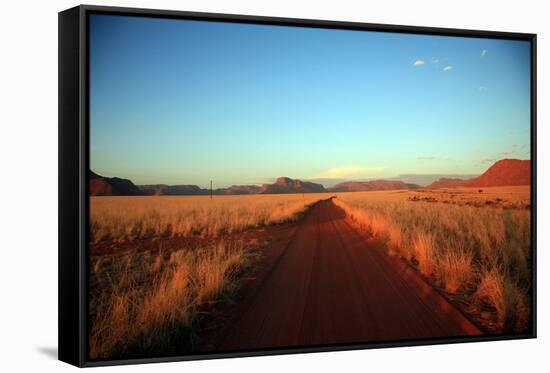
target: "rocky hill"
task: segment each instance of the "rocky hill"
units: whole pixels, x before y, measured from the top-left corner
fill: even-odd
[[[293,179],[286,177],[280,177],[272,184],[263,184],[258,192],[261,194],[276,194],[299,193],[318,193],[327,192],[323,185],[311,182],[303,181],[297,179]]]

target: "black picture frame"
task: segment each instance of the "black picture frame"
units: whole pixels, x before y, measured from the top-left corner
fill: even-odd
[[[319,20],[159,10],[81,5],[59,13],[59,170],[59,245],[58,249],[59,271],[59,320],[59,360],[81,367],[239,357],[394,347],[536,338],[537,305],[536,300],[537,248],[536,233],[537,201],[536,90],[536,34],[391,25]],[[531,46],[531,177],[532,293],[531,302],[532,318],[531,329],[528,333],[516,335],[487,335],[471,337],[426,339],[415,341],[401,341],[310,347],[271,349],[225,353],[217,353],[117,360],[90,360],[87,356],[87,272],[88,218],[89,205],[88,196],[89,143],[88,72],[88,16],[94,13],[164,18],[256,24],[275,25],[417,34],[500,39],[529,41]]]

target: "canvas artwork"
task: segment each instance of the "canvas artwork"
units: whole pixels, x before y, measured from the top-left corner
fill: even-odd
[[[531,43],[524,40],[277,25],[108,14],[97,13],[88,15],[89,138],[87,263],[86,354],[91,361],[254,351],[273,351],[307,347],[329,347],[530,334],[533,326],[533,277],[531,167]]]

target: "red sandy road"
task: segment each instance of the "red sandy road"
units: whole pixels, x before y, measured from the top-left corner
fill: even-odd
[[[389,257],[375,240],[367,240],[350,225],[345,218],[345,213],[329,199],[316,204],[303,221],[279,258],[254,291],[245,298],[241,313],[224,334],[224,338],[216,346],[218,350],[236,350],[304,345],[313,345],[454,336],[480,334],[479,330],[441,296],[421,279],[412,269],[398,259]]]

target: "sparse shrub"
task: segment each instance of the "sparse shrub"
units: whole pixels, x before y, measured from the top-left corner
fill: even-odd
[[[507,332],[512,332],[524,329],[528,323],[529,313],[526,304],[524,292],[515,284],[511,280],[501,268],[494,267],[483,272],[479,286],[474,296],[474,300],[479,304],[495,311],[495,322],[498,329]]]

